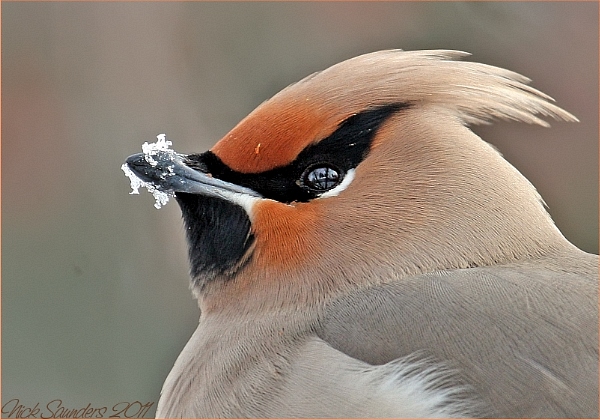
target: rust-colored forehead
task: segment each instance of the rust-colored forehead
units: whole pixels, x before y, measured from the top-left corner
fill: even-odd
[[[305,147],[326,137],[334,131],[343,118],[336,118],[335,113],[323,106],[307,98],[297,98],[283,101],[272,100],[261,105],[244,119],[217,143],[211,149],[224,163],[232,169],[243,173],[260,173],[277,167],[284,166],[292,162]]]

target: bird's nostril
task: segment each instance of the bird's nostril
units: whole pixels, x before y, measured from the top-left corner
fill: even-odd
[[[213,176],[206,163],[202,159],[202,155],[188,155],[183,159],[184,164],[190,168],[201,172],[205,175],[212,177]]]

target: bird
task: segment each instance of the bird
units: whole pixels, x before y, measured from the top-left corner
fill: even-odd
[[[463,59],[470,54],[451,50],[383,50],[354,57],[293,83],[257,107],[207,152],[184,154],[167,151],[131,155],[125,165],[146,184],[175,198],[180,208],[188,246],[191,288],[200,308],[199,324],[164,382],[156,413],[157,418],[314,418],[365,417],[598,418],[598,256],[584,252],[569,242],[555,225],[535,187],[492,146],[471,131],[471,126],[499,119],[548,126],[547,119],[576,122],[577,118],[557,106],[551,97],[530,86],[530,79],[506,69]]]

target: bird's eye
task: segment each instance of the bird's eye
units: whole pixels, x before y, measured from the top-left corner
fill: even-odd
[[[331,166],[321,164],[319,165],[311,166],[303,173],[301,180],[301,184],[313,191],[318,192],[324,192],[330,190],[338,185],[342,179],[342,174],[340,170]]]

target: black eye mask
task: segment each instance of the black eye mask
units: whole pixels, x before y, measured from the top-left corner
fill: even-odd
[[[386,119],[399,110],[408,108],[411,104],[393,104],[367,110],[350,117],[340,124],[337,130],[328,137],[304,149],[291,164],[256,174],[247,174],[232,170],[210,151],[200,154],[191,154],[186,157],[185,164],[189,167],[211,175],[212,177],[253,190],[263,197],[286,203],[309,201],[334,188],[341,183],[349,170],[356,168],[369,153],[370,147],[377,130]]]

